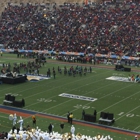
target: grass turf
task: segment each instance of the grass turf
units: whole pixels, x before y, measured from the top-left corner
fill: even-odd
[[[115,119],[116,120],[113,127],[116,127],[133,131],[140,132],[140,124],[139,126],[140,112],[139,114],[140,107],[139,103],[140,99],[140,93],[139,89],[140,85],[136,83],[129,83],[107,80],[105,79],[115,74],[124,77],[128,77],[128,74],[138,74],[138,72],[125,72],[115,71],[111,69],[104,69],[92,67],[93,72],[81,77],[77,74],[76,77],[70,76],[66,76],[62,75],[57,72],[56,75],[56,79],[44,80],[37,82],[28,82],[20,84],[15,85],[11,85],[5,84],[0,85],[0,101],[2,105],[5,94],[10,93],[16,96],[16,99],[24,98],[26,103],[25,109],[33,110],[65,117],[68,111],[72,112],[74,115],[74,119],[80,120],[82,116],[82,110],[84,109],[87,114],[93,114],[95,108],[97,111],[97,124],[99,119],[101,111],[107,112],[114,113]],[[75,124],[76,126],[76,130],[82,134],[94,136],[99,133],[105,135],[109,134],[115,139],[133,139],[129,136],[103,130],[88,127]],[[17,59],[16,55],[12,54],[4,54],[0,59],[0,63],[17,63],[31,61],[33,60],[28,59]],[[48,68],[52,69],[53,67],[57,70],[58,65],[63,71],[64,65],[68,68],[73,65],[75,67],[73,64],[66,65],[68,64],[53,63],[48,61],[40,70],[40,74],[46,74]],[[55,124],[54,130],[59,131],[59,121],[57,121],[39,117],[36,124],[44,130],[47,129],[48,124],[51,120]],[[62,93],[65,93],[96,98],[98,99],[93,102],[62,97],[57,96]],[[0,129],[1,131],[5,130],[9,130],[11,126],[11,122],[9,122],[7,114],[0,113],[0,118],[2,127]],[[70,125],[66,123],[65,132],[70,131]],[[25,124],[31,123],[31,118],[27,118],[25,121]],[[80,65],[79,63],[75,65]],[[24,71],[21,72],[24,73]]]

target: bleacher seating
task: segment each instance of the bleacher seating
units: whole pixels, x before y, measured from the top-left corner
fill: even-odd
[[[113,3],[109,4],[93,4],[85,5],[79,5],[68,3],[63,4],[62,7],[54,3],[48,6],[46,4],[46,1],[41,1],[37,5],[28,3],[16,6],[9,4],[6,9],[2,12],[1,23],[1,39],[0,43],[5,44],[5,48],[22,49],[22,48],[27,49],[49,50],[69,52],[82,52],[86,54],[91,53],[95,54],[96,53],[107,54],[112,53],[121,56],[124,54],[131,56],[138,56],[138,52],[140,51],[139,38],[138,32],[139,28],[138,14],[140,11],[137,3],[124,3],[120,6],[113,5]],[[22,20],[22,24],[26,24],[21,28],[21,24],[14,19]],[[80,13],[78,16],[74,16],[78,13],[73,13],[74,10]],[[5,25],[9,20],[10,18],[11,22]],[[18,0],[10,2],[14,2],[18,3]],[[42,7],[41,3],[45,3]],[[24,15],[22,11],[24,7]],[[57,13],[53,16],[52,18],[53,13]],[[58,9],[62,10],[60,13]],[[34,2],[32,1],[25,1],[28,2]],[[110,10],[104,10],[108,8]],[[88,16],[87,13],[87,8],[88,10]],[[63,32],[60,30],[63,29]],[[129,43],[127,42],[129,39]]]

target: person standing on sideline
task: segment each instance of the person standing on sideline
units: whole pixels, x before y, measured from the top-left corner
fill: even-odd
[[[70,120],[70,124],[72,124],[73,120],[73,113],[70,113],[70,117],[69,115]]]
[[[69,110],[67,114],[68,123],[70,123],[70,115]]]
[[[71,134],[75,134],[75,128],[72,124],[71,129]]]
[[[32,118],[33,128],[35,126],[36,128],[36,118],[33,114]]]
[[[54,126],[50,123],[49,127],[48,125],[49,134],[53,132],[52,131]]]
[[[96,118],[97,113],[96,109],[95,111],[94,109],[94,114],[93,114]]]
[[[64,125],[64,124],[65,123],[61,122],[60,127],[61,129],[61,133],[63,133]]]
[[[83,110],[82,113],[82,120],[84,120],[85,114],[85,110]]]
[[[93,114],[95,118],[95,122],[96,120],[97,112],[95,108],[94,113],[95,114]]]

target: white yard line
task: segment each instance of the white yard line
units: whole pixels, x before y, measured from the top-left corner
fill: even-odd
[[[140,107],[140,106],[138,106],[134,108],[121,116],[114,120],[116,120],[116,121],[123,117],[129,113],[135,110]],[[139,93],[138,91],[137,93]]]
[[[49,89],[47,91],[52,90],[64,86],[64,85],[69,85],[70,83],[73,83],[78,81],[82,81],[83,79],[80,79],[81,80],[74,81],[69,83],[64,84],[62,86],[54,87],[55,88]],[[72,91],[85,86],[87,86],[87,85],[85,85],[83,86],[83,85],[82,86],[79,86],[76,88],[71,89],[66,92]],[[89,84],[94,84],[95,83],[103,81],[105,79],[98,80],[93,82],[94,82],[88,83],[88,86]],[[34,94],[33,95],[29,96],[27,98],[33,97],[31,97],[36,95],[42,93],[46,92],[46,91],[44,91]],[[51,99],[59,96],[58,95],[56,95],[49,98],[48,99]],[[92,91],[88,92],[86,94],[82,94],[82,95],[85,95],[91,92],[93,92],[93,90]],[[33,105],[41,102],[37,102],[33,104]],[[32,104],[29,105],[29,106],[26,106],[26,107],[32,106]],[[95,75],[93,76],[94,77],[98,75]],[[102,73],[103,74],[107,72]],[[72,99],[70,101],[75,99]],[[90,78],[92,78],[91,76]],[[65,102],[63,102],[64,104]],[[115,84],[115,83],[112,83]],[[101,87],[100,87],[101,90]],[[26,97],[25,98],[26,99]],[[59,105],[57,104],[57,105]],[[107,71],[108,72],[108,71]],[[100,75],[101,75],[101,74]],[[88,77],[89,78],[89,77]],[[110,85],[110,84],[109,85]],[[66,101],[67,102],[67,101]]]
[[[99,89],[104,88],[111,85],[115,84],[116,83],[113,83],[109,84],[105,86],[99,87],[100,88],[84,93],[86,94],[81,94],[81,96],[83,96],[95,91]],[[57,105],[52,107],[46,110],[48,110],[58,106],[73,100],[76,100],[74,99],[70,99],[62,103],[58,104]],[[82,85],[81,87],[78,87],[67,91],[65,92],[69,92],[77,89],[83,87]],[[58,95],[56,96],[56,95],[49,98],[46,99],[51,99],[57,97],[58,97]],[[32,104],[28,106],[25,107],[33,106],[32,105],[40,103],[41,102],[37,102],[37,103]],[[99,80],[95,82],[92,82],[92,84],[102,81],[103,80]],[[85,86],[87,86],[86,84]],[[45,111],[44,109],[43,111]]]
[[[37,86],[37,85],[30,88],[25,87],[27,88],[24,90],[22,90],[18,92],[17,92],[13,94],[18,94],[29,90],[34,89],[38,87],[42,87],[47,85],[45,84],[47,83],[40,85]],[[8,90],[14,88],[16,89],[18,85],[19,84],[16,85],[13,87],[8,88],[1,90],[0,91]],[[62,80],[67,80],[68,77],[65,77],[61,79]],[[72,82],[69,83],[71,83],[78,82],[76,81],[81,81],[81,78],[80,80],[76,80]],[[53,80],[52,82],[48,83],[47,84],[48,85],[54,82]],[[60,79],[55,79],[55,81],[59,81]],[[85,77],[85,79],[90,78],[92,78],[90,77]],[[4,96],[0,97],[0,99],[5,97],[2,97]],[[93,76],[92,77],[93,77],[97,76],[95,75]],[[31,86],[30,84],[29,87]],[[34,95],[36,95],[35,93]],[[28,97],[30,97],[29,95]],[[41,82],[41,81],[40,80],[40,82]],[[60,85],[60,87],[61,87],[61,86]],[[58,87],[57,86],[57,88],[58,88]]]
[[[8,119],[8,117],[2,116],[0,115],[1,118],[5,118]]]
[[[130,87],[130,85],[125,87],[124,87],[112,92],[111,93],[101,97],[102,98],[97,99],[99,100],[104,98],[115,93],[124,89],[128,87]],[[110,106],[106,108],[104,108],[104,109],[99,111],[98,113],[103,111],[114,106],[114,105],[118,104],[123,101],[127,99],[128,98],[132,97],[134,94],[130,96],[129,96],[126,98],[120,101],[115,103],[116,104],[113,104]],[[88,105],[92,103],[93,102],[90,102],[88,103],[84,105]],[[77,110],[79,109],[75,109],[73,110],[72,111],[72,112]],[[66,115],[65,113],[63,116]],[[132,86],[132,85],[131,84],[131,86]],[[137,94],[138,94],[138,93],[137,92]]]
[[[132,130],[134,131],[140,127],[140,125],[134,129]],[[139,131],[139,130],[138,129],[138,131]]]
[[[68,83],[68,82],[65,84],[55,87],[51,89],[43,90],[45,91],[39,92],[37,93],[24,98],[25,99],[35,96],[41,93],[43,93],[47,91],[59,88],[65,86],[63,85],[68,85],[72,83],[72,84],[79,81],[83,81],[83,80],[96,77],[98,75],[105,74],[103,73],[108,73],[108,71],[105,72],[100,74],[99,72],[97,75],[96,75],[89,77],[84,78],[84,79],[75,80],[71,82]],[[104,79],[96,81],[90,83],[88,84],[92,84],[96,82],[103,81]],[[74,90],[78,88],[80,87],[78,87],[74,89],[71,90]],[[82,85],[80,88],[83,87]],[[87,86],[86,84],[85,86]],[[57,97],[57,96],[56,95],[56,97]]]
[[[37,85],[32,87],[31,86],[30,84],[29,87],[30,87],[32,88],[28,88],[28,86],[27,86],[25,90],[22,90],[20,91],[13,94],[18,94],[32,89],[39,87],[46,86],[46,84],[42,84],[41,86],[41,84],[39,85],[35,84]],[[10,88],[5,88],[7,89],[0,90],[1,91],[12,89]],[[12,88],[17,88],[18,84],[13,87]],[[47,84],[48,85],[54,82],[53,80],[52,82],[48,83]],[[66,77],[61,80],[65,80],[66,79],[67,81],[67,78]],[[60,80],[60,79],[56,79],[56,80]],[[0,97],[0,98],[4,98],[2,97],[4,96]],[[40,80],[40,82],[41,82],[41,81]],[[17,87],[15,87],[15,86],[16,86]]]
[[[59,106],[60,105],[62,105],[73,100],[76,100],[74,99],[70,99],[62,103],[58,104],[57,105],[44,110],[42,112],[52,109]],[[113,92],[111,92],[111,93],[101,97],[100,99],[105,98],[105,97],[115,93],[119,91],[128,87],[133,86],[131,85],[121,88],[120,89]],[[93,90],[81,95],[81,96],[86,95],[99,89],[104,88],[108,86],[113,85],[111,84],[113,83],[109,84],[105,86],[100,87],[97,89]],[[90,102],[84,105],[92,104],[92,102]],[[79,109],[75,109],[73,110],[72,111],[72,112],[77,110]],[[68,90],[71,91],[76,89],[71,89],[73,90]],[[61,116],[67,115],[65,114]],[[51,99],[53,98],[48,98]],[[113,84],[115,84],[114,82]],[[55,95],[54,97],[56,97]],[[82,85],[82,87],[83,87],[83,86]],[[37,104],[37,103],[36,102],[36,104]]]

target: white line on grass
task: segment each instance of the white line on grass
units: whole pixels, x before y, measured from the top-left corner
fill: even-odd
[[[64,102],[60,104],[56,104],[58,105],[52,107],[48,109],[47,110],[52,109],[52,108],[57,106],[63,104],[72,100],[76,100],[75,99],[71,99],[69,100]],[[73,89],[67,91],[67,92],[76,90],[77,89],[88,85],[83,85],[85,86],[81,85],[83,86],[78,86],[77,88],[73,88]],[[88,84],[92,84],[103,81],[104,79],[96,81],[90,83]],[[91,92],[98,90],[96,89],[91,91],[84,93],[86,94],[82,94],[82,95],[86,95],[90,93]],[[110,84],[105,86],[99,87],[99,89],[103,88],[107,86],[109,86],[113,84],[114,84],[116,83],[112,83]],[[32,105],[40,103],[41,102],[37,102],[33,104],[31,104],[28,106],[25,107],[33,106]],[[53,96],[47,99],[51,99],[57,97],[56,95],[54,96]],[[44,92],[41,92],[38,94],[42,93]],[[42,110],[45,111],[46,111],[46,110]],[[45,90],[45,92],[46,92],[46,91]]]
[[[102,98],[100,98],[97,100],[102,99],[110,95],[122,90],[123,89],[127,88],[128,87],[133,86],[131,85],[124,87],[112,92],[111,93],[101,97]],[[128,98],[130,97],[128,95],[128,97],[118,102],[117,102],[114,104],[98,112],[98,113],[107,109],[121,102],[122,101],[123,101]],[[88,105],[92,103],[90,102],[86,104],[84,105]],[[77,110],[79,109],[75,109],[73,110],[72,111],[72,112]],[[130,98],[132,96],[131,94]],[[64,115],[66,115],[65,113]],[[58,106],[58,105],[57,104],[57,106]]]
[[[111,106],[108,107],[103,109],[104,110],[100,110],[97,114],[98,114],[103,111],[114,106],[115,105],[116,105],[122,102],[127,99],[128,99],[133,96],[139,93],[140,91],[138,92],[134,93],[136,94],[131,95],[124,99],[119,101],[120,102],[116,102],[116,103],[111,105]],[[79,109],[75,109],[73,110],[72,111],[72,112],[77,110]],[[91,103],[86,103],[88,104],[84,104],[87,105]],[[105,97],[100,97],[102,98],[106,97],[104,96]],[[118,89],[117,91],[119,91]],[[66,115],[65,113],[64,115]]]
[[[27,98],[33,97],[31,97],[41,93],[47,92],[46,91],[38,92],[38,93],[34,94],[33,95],[29,96]],[[104,79],[92,82],[88,84],[93,84],[93,83],[96,83],[104,80]],[[83,87],[83,85],[81,87],[74,88],[68,91],[72,91],[77,89]],[[65,85],[79,81],[84,80],[82,79],[65,84]],[[51,89],[49,89],[47,91],[55,89],[55,88],[58,88],[63,86],[59,86]],[[26,106],[27,107],[31,106],[41,102],[36,102],[36,103],[32,104],[29,105],[29,106]],[[58,97],[56,95],[49,98],[47,99],[52,99],[52,98]],[[85,95],[89,93],[88,91],[86,94],[82,94]],[[92,76],[95,77],[96,75]],[[107,72],[102,73],[103,74]],[[24,99],[26,99],[26,97]],[[108,71],[107,71],[108,72]],[[89,77],[88,77],[89,78]],[[90,77],[91,78],[91,77]],[[64,85],[63,85],[64,86]],[[86,85],[85,86],[86,86]],[[92,91],[91,91],[92,92]]]
[[[36,87],[28,88],[26,86],[26,89],[18,92],[19,93],[32,89],[36,88],[37,87],[46,86],[46,84],[41,84],[43,85],[34,86]],[[0,90],[1,91],[12,89],[17,88],[17,86],[19,87],[19,85],[14,85],[16,86],[8,88],[7,88]],[[61,81],[62,80],[66,79],[67,81],[67,77],[65,77],[61,78]],[[91,78],[97,76],[95,75],[91,77],[86,77],[85,80],[87,78]],[[53,82],[47,83],[48,84],[55,82],[53,81],[51,81]],[[60,80],[60,79],[56,79],[55,81]],[[0,98],[4,98],[2,97],[4,96],[0,97]],[[31,86],[30,84],[29,87]],[[81,80],[81,79],[80,78],[80,80]],[[40,82],[41,82],[41,81],[40,80]],[[17,93],[16,92],[16,94],[17,94]]]
[[[128,99],[133,96],[139,93],[140,93],[140,91],[138,92],[137,92],[127,97],[126,98],[119,101],[114,104],[113,104],[110,106],[98,112],[98,113],[103,111],[114,106],[115,105],[116,105],[126,100],[127,99]],[[101,98],[102,98],[102,97],[101,96]]]
[[[88,94],[89,93],[97,90],[103,88],[107,86],[109,86],[113,84],[114,84],[116,83],[113,83],[100,87],[99,88],[86,93],[86,94],[82,94],[84,95]],[[72,100],[73,100],[75,99],[71,99],[69,100],[64,102],[60,104],[59,105],[63,104]],[[45,112],[47,110],[52,109],[50,108],[48,109],[46,109],[40,112]],[[105,79],[103,79],[101,80],[99,80],[95,82],[91,82],[94,83],[99,82],[103,80]],[[37,104],[38,104],[38,102],[31,105],[25,107],[27,107]],[[53,97],[58,97],[56,96],[52,96],[52,97],[48,99],[51,99]],[[26,119],[30,117],[31,116],[24,118]],[[71,89],[73,90],[77,89],[75,88],[76,89]],[[82,78],[81,80],[83,80]],[[38,111],[37,113],[39,113]],[[105,71],[105,73],[106,73],[106,72]],[[83,86],[82,85],[82,87],[83,87]],[[78,86],[78,88],[79,88],[79,87]],[[39,92],[39,94],[40,94],[40,93]],[[57,106],[58,106],[58,105],[57,104]],[[56,106],[55,105],[55,107],[56,107]],[[25,108],[25,110],[26,110],[26,109]]]
[[[70,99],[62,103],[58,104],[55,106],[49,108],[45,110],[42,110],[44,111],[42,112],[47,111],[56,107],[60,105],[64,105],[62,104],[69,102],[73,100],[76,100],[74,99]],[[88,92],[84,94],[81,95],[86,95],[99,89],[104,88],[113,84],[114,84],[116,83],[113,83],[106,85],[98,88],[94,90]],[[130,87],[130,85],[125,87],[124,87],[120,89],[110,93],[110,94],[106,95],[100,98],[103,98],[107,96],[109,96],[109,95],[121,90],[126,88],[129,87]],[[88,103],[84,105],[92,104],[91,103],[91,102]],[[76,109],[72,110],[72,112],[76,110],[77,110],[79,109]],[[69,90],[72,91],[76,89],[71,89],[73,90]],[[55,95],[54,97],[56,97]],[[66,115],[65,113],[64,115]],[[83,87],[83,86],[82,85],[82,87]],[[79,87],[78,86],[78,88],[79,88]],[[50,98],[49,97],[49,99],[50,99]]]
[[[27,88],[27,85],[25,90],[18,91],[20,92],[18,92],[13,94],[18,94],[32,89],[39,87],[46,86],[46,83],[44,84],[37,85],[36,83],[36,86],[31,87],[31,85],[28,86],[32,88]],[[16,88],[15,89],[17,88],[17,86],[19,87],[18,83],[17,85],[14,86],[15,87],[6,88],[2,90],[0,90],[1,91],[12,89]],[[61,80],[65,80],[66,79],[67,81],[67,77],[62,78]],[[47,86],[52,83],[55,82],[53,81],[49,83],[47,83]],[[56,79],[55,81],[56,81],[61,79]],[[4,96],[0,97],[0,98],[4,98],[2,97]],[[41,82],[43,81],[38,81]]]
[[[69,100],[64,102],[60,104],[57,104],[56,106],[52,106],[55,107],[57,106],[63,104],[72,100],[73,100],[75,99],[71,99]],[[69,91],[67,92],[72,91],[79,88],[80,88],[84,86],[79,86],[81,87],[74,88],[70,90],[67,90]],[[59,95],[55,96],[57,95],[53,96],[49,97],[51,98],[47,98],[47,99],[51,99],[57,97]],[[36,102],[36,103],[28,105],[29,106],[25,106],[28,107],[42,102]],[[85,95],[89,93],[88,91],[86,94],[81,94],[84,95]],[[97,81],[95,82],[91,82],[93,83],[97,83]],[[103,80],[99,80],[98,82],[102,81]],[[39,92],[42,93],[44,92]],[[53,108],[48,108],[51,109]],[[47,110],[42,110],[45,111]],[[111,84],[112,84],[112,83],[111,82]],[[113,82],[113,84],[114,84],[114,83]],[[110,84],[109,83],[109,85],[110,85]],[[85,84],[85,86],[86,86],[86,85]],[[100,89],[101,89],[101,88],[100,87]]]
[[[138,106],[134,108],[123,115],[119,117],[116,119],[114,120],[118,120],[123,117],[127,114],[135,110],[140,107],[140,106]],[[139,92],[138,91],[138,93],[139,93]]]
[[[37,95],[41,93],[43,93],[50,90],[52,90],[57,88],[63,87],[64,85],[69,85],[70,83],[74,83],[79,81],[82,81],[86,79],[92,78],[98,75],[98,74],[90,77],[87,77],[83,79],[75,80],[74,81],[64,84],[60,86],[55,87],[51,89],[48,89],[41,92],[38,92],[38,93],[32,95],[24,98],[24,99],[29,98]],[[102,73],[100,75],[108,72],[108,71],[105,72],[104,73]],[[94,82],[91,82],[91,84],[96,82],[95,81]],[[98,81],[100,81],[104,80],[104,79]],[[75,88],[76,89],[80,87]],[[81,86],[82,88],[83,86]],[[96,81],[97,82],[97,81]],[[85,86],[86,86],[86,85]],[[57,97],[57,96],[56,97]]]
[[[101,98],[98,99],[98,100],[106,97],[112,94],[116,93],[116,92],[126,88],[130,86],[125,86],[127,87],[120,88],[120,89],[113,92],[111,92],[111,93],[101,97]],[[112,84],[108,84],[108,85],[100,87],[99,88],[99,89],[103,88],[104,88],[111,85]],[[94,89],[96,90],[93,90],[85,94],[81,94],[84,95],[89,94],[91,92],[98,90],[98,89]],[[75,99],[71,99],[67,101],[66,102],[68,102],[72,100],[76,100]],[[92,104],[92,102],[90,102],[84,105]],[[66,103],[64,102],[60,104],[56,104],[58,105],[57,106],[61,105],[61,104]],[[54,106],[48,109],[46,110],[52,109]],[[77,110],[79,109],[76,109],[72,110],[72,112],[76,110]],[[115,84],[114,82],[113,84]],[[65,113],[64,115],[66,115]],[[55,106],[55,107],[56,107],[56,106]]]
[[[140,125],[138,126],[134,129],[132,130],[134,131],[140,127]]]
[[[5,118],[8,119],[8,117],[2,116],[0,115],[1,118]]]

